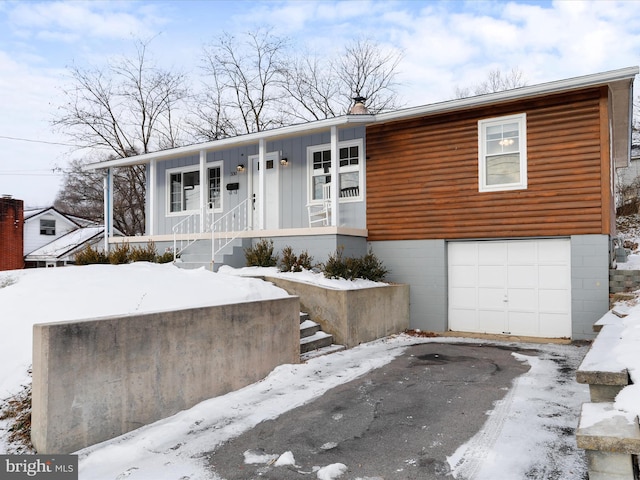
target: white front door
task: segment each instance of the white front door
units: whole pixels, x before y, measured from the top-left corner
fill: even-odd
[[[541,240],[490,241],[470,242],[450,242],[448,248],[449,294],[449,329],[456,331],[556,338],[571,337],[571,282],[570,239],[545,239]]]
[[[257,155],[249,157],[251,165],[252,186],[253,224],[254,229],[279,229],[278,172],[279,163],[278,160],[279,156],[278,152],[272,152],[265,155],[266,168],[264,170],[264,178],[265,190],[264,195],[261,194],[260,183],[260,170],[261,166]],[[261,202],[264,198],[264,225],[260,225],[260,213],[262,206]]]

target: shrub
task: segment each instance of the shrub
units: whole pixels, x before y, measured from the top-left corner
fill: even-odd
[[[246,266],[272,267],[277,265],[278,257],[273,255],[273,250],[274,248],[272,240],[261,239],[255,246],[245,249]]]
[[[172,249],[167,249],[162,255],[158,255],[156,259],[157,263],[163,264],[173,262],[174,258],[174,257]]]
[[[87,245],[82,251],[78,252],[75,256],[75,262],[77,265],[104,264],[109,263],[109,259],[105,253],[96,249],[94,249],[91,245]]]
[[[342,278],[352,280],[357,278],[361,278],[373,281],[382,281],[388,272],[381,262],[371,251],[361,258],[351,257],[343,258],[343,252],[344,248],[342,246],[337,249],[335,253],[330,255],[328,260],[323,266],[324,274],[326,278]]]
[[[21,386],[21,390],[10,397],[0,401],[0,420],[5,421],[8,443],[14,451],[13,453],[23,454],[28,453],[35,453],[31,440],[32,392],[32,382],[30,381],[26,384]],[[31,377],[31,369],[28,372]]]
[[[329,255],[327,262],[322,265],[322,269],[326,278],[334,279],[337,278],[342,278],[346,279],[351,278],[349,270],[343,258],[343,247],[338,247],[334,253]]]
[[[110,251],[108,257],[109,263],[114,265],[121,264],[125,264],[129,262],[130,248],[128,243],[122,243],[117,245],[114,249]]]
[[[312,263],[313,259],[305,249],[298,257],[293,253],[293,249],[289,246],[282,249],[282,259],[280,267],[280,270],[284,272],[300,272],[304,269],[311,270],[313,267]]]
[[[360,260],[360,267],[361,269],[359,277],[374,281],[382,281],[389,272],[389,271],[383,264],[381,260],[376,257],[371,250]]]
[[[145,261],[150,262],[155,262],[157,257],[157,252],[154,241],[149,241],[146,247],[142,247],[136,246],[132,248],[129,257],[131,262]]]

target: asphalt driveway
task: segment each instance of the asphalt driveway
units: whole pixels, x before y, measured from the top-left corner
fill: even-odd
[[[431,479],[452,478],[447,457],[481,429],[495,403],[507,394],[515,377],[528,371],[529,365],[514,358],[513,351],[536,357],[538,353],[534,346],[481,345],[477,344],[425,343],[409,347],[403,354],[386,365],[355,380],[332,389],[316,400],[259,425],[211,452],[209,458],[212,472],[226,480],[274,479],[279,480],[317,478],[318,466],[340,463],[349,468],[339,479]],[[278,466],[267,460],[247,464],[247,459],[280,454],[288,451],[294,455],[295,465]]]

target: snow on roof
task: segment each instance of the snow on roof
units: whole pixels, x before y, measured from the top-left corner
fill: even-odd
[[[29,210],[25,210],[24,213],[24,218],[25,220],[41,213],[48,209],[49,208],[45,209],[40,208],[40,209]]]
[[[39,248],[29,254],[24,258],[28,261],[32,261],[52,259],[58,259],[68,254],[78,247],[104,233],[104,226],[95,226],[91,227],[79,228],[60,237],[46,245]]]

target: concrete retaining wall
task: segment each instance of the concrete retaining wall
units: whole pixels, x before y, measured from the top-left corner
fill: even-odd
[[[343,345],[349,348],[393,334],[401,332],[409,328],[409,286],[402,284],[352,290],[337,290],[275,277],[268,277],[264,279],[286,290],[288,293],[299,297],[302,310],[308,313],[313,321],[319,323],[324,331],[334,336],[335,343]]]
[[[116,436],[189,408],[206,399],[224,394],[260,380],[278,365],[299,362],[299,299],[294,297],[273,300],[80,321],[34,325],[32,442],[39,453],[56,454],[69,453]]]

